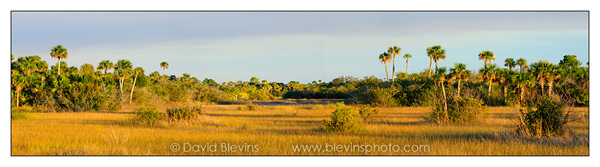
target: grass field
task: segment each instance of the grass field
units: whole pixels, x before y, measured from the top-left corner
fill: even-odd
[[[203,105],[203,116],[193,123],[162,124],[152,127],[129,124],[134,109],[139,106],[126,106],[119,112],[40,113],[31,113],[31,119],[13,119],[11,126],[11,155],[18,155],[589,155],[589,137],[588,108],[575,108],[577,112],[583,114],[585,118],[569,125],[574,133],[573,137],[565,138],[544,138],[540,139],[514,136],[514,123],[510,120],[515,118],[514,108],[506,107],[489,107],[489,116],[485,121],[468,124],[437,124],[424,121],[423,116],[427,115],[430,110],[424,107],[382,108],[374,123],[366,125],[360,132],[352,134],[346,133],[326,132],[321,130],[323,120],[328,119],[335,108],[331,105],[307,105],[299,106],[269,105],[259,106],[256,111],[237,110],[240,105]],[[321,146],[321,151],[294,151],[294,146],[301,145]],[[338,151],[335,147],[349,147],[355,149]],[[158,109],[164,112],[166,105]],[[387,145],[387,150],[383,152],[383,145]],[[368,147],[372,148],[370,152],[365,151]],[[409,149],[405,151],[407,144]]]

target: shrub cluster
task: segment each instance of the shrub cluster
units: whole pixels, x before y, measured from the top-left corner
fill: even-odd
[[[148,125],[153,126],[160,121],[164,121],[166,119],[165,114],[160,112],[155,108],[154,107],[150,108],[140,107],[142,108],[137,109],[133,119],[133,122],[136,124]]]
[[[466,123],[475,121],[482,118],[487,114],[487,110],[485,106],[483,106],[483,101],[478,99],[470,98],[458,98],[454,99],[449,99],[447,103],[447,115],[443,109],[444,103],[437,103],[432,106],[432,111],[430,114],[430,119],[435,122],[442,123],[440,122],[445,122]]]
[[[540,102],[537,106],[537,109],[533,109],[530,105],[527,109],[527,112],[520,111],[520,117],[521,119],[517,129],[519,134],[525,135],[536,136],[543,136],[547,137],[552,136],[559,136],[564,134],[568,131],[566,125],[568,120],[568,116],[565,112],[565,108],[566,104],[559,100],[555,100],[545,97],[543,97]]]
[[[359,130],[362,126],[360,121],[361,117],[358,111],[354,107],[345,106],[343,102],[339,102],[341,103],[336,103],[336,110],[332,113],[331,120],[323,120],[323,129],[326,131],[355,132]]]
[[[379,112],[379,111],[378,107],[373,108],[367,105],[364,105],[359,108],[359,113],[362,118],[366,123],[370,123],[374,121],[375,117]]]
[[[189,120],[197,118],[200,114],[201,116],[201,106],[198,107],[194,106],[192,107],[173,107],[166,110],[168,118],[172,120]]]

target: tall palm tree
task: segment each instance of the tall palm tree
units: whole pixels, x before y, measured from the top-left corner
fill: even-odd
[[[441,85],[443,94],[444,106],[444,110],[445,116],[448,116],[447,105],[447,100],[445,90],[444,82],[445,82],[447,78],[446,73],[446,68],[444,67],[440,68],[436,68],[436,72],[434,76],[434,78],[438,85]]]
[[[395,59],[396,55],[400,55],[401,48],[397,46],[393,46],[388,48],[388,54],[391,54],[392,56],[393,67],[392,76],[392,82],[394,81],[395,69]]]
[[[467,81],[470,75],[470,71],[468,70],[466,70],[466,65],[463,63],[455,63],[454,66],[454,68],[450,68],[450,72],[449,75],[451,76],[450,80],[453,81],[457,81],[457,88],[458,86],[457,96],[460,96],[460,92],[461,80]]]
[[[27,77],[21,74],[19,74],[19,72],[14,73],[16,74],[11,75],[11,86],[13,87],[14,91],[15,94],[16,92],[16,107],[19,107],[20,101],[20,94],[23,89],[24,88],[26,87]]]
[[[486,80],[489,82],[488,87],[488,97],[492,97],[491,96],[492,80],[496,78],[496,76],[495,71],[497,67],[496,64],[489,64],[479,70],[479,72],[481,75],[483,81],[487,81]]]
[[[57,58],[58,60],[58,75],[60,75],[60,66],[61,59],[67,59],[68,57],[68,52],[66,48],[65,49],[62,45],[58,45],[54,47],[53,47],[50,54],[52,57],[53,58]]]
[[[144,72],[143,68],[139,67],[137,67],[133,70],[132,74],[134,75],[134,78],[131,91],[130,96],[129,103],[133,102],[132,101],[132,98],[136,82],[137,78],[137,76],[141,74],[142,76],[144,73]]]
[[[513,58],[509,58],[505,59],[505,66],[507,66],[511,71],[516,65],[516,63]]]
[[[386,72],[386,76],[388,82],[389,80],[389,76],[387,66],[387,62],[389,62],[391,58],[389,54],[386,52],[385,52],[381,54],[380,53],[379,58],[380,62],[384,63]]]
[[[527,71],[526,70],[528,66],[527,63],[527,60],[523,58],[521,58],[516,61],[518,62],[516,62],[519,67],[521,72]]]
[[[513,76],[514,71],[505,68],[501,68],[496,70],[495,73],[497,76],[496,78],[499,84],[503,86],[503,95],[506,101],[507,94],[508,84],[511,79],[512,74]]]
[[[541,87],[541,91],[543,95],[544,93],[544,86],[546,83],[546,82],[551,75],[551,73],[553,69],[553,64],[547,61],[541,61],[534,63],[530,66],[532,66],[532,71],[530,72],[534,75],[538,82]]]
[[[514,88],[519,90],[519,105],[521,104],[525,96],[524,95],[528,87],[533,86],[534,82],[532,82],[531,78],[529,73],[526,73],[523,72],[519,73],[515,73],[513,76],[512,80],[513,80],[515,85],[517,86]]]
[[[169,65],[167,62],[161,62],[160,65],[161,68],[163,68],[163,76],[165,76],[165,69],[168,69]]]
[[[108,60],[104,60],[100,62],[97,68],[99,70],[104,70],[104,73],[105,77],[107,75],[107,71],[110,69],[114,68],[114,66],[113,62],[112,62]]]
[[[412,58],[412,55],[408,54],[406,54],[402,57],[406,59],[406,73],[408,76],[408,71],[409,59]]]
[[[488,50],[486,50],[481,52],[480,51],[479,57],[478,55],[479,59],[479,60],[483,60],[484,62],[484,67],[487,66],[488,62],[494,61],[496,60],[494,56],[494,53]]]
[[[445,49],[443,49],[442,50],[441,45],[437,45],[432,47],[434,51],[433,58],[432,58],[436,65],[436,70],[438,67],[438,61],[441,60],[442,60],[446,58],[446,53]]]
[[[120,89],[121,93],[125,93],[123,91],[123,86],[124,80],[129,74],[132,68],[132,65],[130,61],[128,60],[118,60],[118,61],[114,68],[117,73],[119,77],[119,81]]]
[[[433,58],[435,53],[435,52],[434,48],[430,47],[429,47],[426,49],[427,55],[430,59],[429,74],[429,76],[431,76],[432,70],[431,66],[432,67]]]

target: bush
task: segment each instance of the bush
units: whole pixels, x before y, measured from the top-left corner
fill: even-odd
[[[373,108],[367,105],[363,105],[359,110],[359,113],[363,119],[366,123],[370,123],[374,121],[374,117],[379,113],[379,111],[377,107]]]
[[[197,107],[196,106],[192,107],[175,107],[167,109],[167,115],[169,119],[174,120],[189,120],[197,118],[200,114],[201,116],[201,106]]]
[[[554,100],[543,96],[535,111],[530,105],[527,109],[526,113],[521,110],[519,115],[521,119],[517,129],[519,134],[525,135],[538,136],[546,136],[544,137],[564,135],[567,130],[566,126],[568,114],[565,114],[565,108],[566,104],[559,100]]]
[[[390,88],[382,88],[376,87],[378,88],[367,88],[366,90],[362,91],[358,91],[358,93],[356,97],[355,95],[356,101],[357,101],[362,104],[369,104],[373,106],[386,107],[393,107],[398,106],[397,100],[393,97],[395,90]]]
[[[257,107],[258,106],[250,102],[246,104],[246,109],[249,111],[255,111]]]
[[[363,126],[360,122],[360,115],[358,111],[353,107],[345,106],[343,102],[339,102],[341,103],[336,103],[336,110],[332,113],[331,120],[323,120],[323,129],[326,131],[355,132],[359,130]]]
[[[155,108],[154,107],[150,108],[140,107],[142,108],[137,109],[133,119],[133,123],[153,126],[160,121],[166,120],[165,119],[165,114],[160,112]]]
[[[475,121],[483,117],[487,114],[487,110],[485,106],[483,106],[483,101],[478,99],[470,98],[458,98],[456,99],[448,99],[447,105],[447,116],[443,109],[443,103],[438,103],[432,106],[432,111],[430,114],[430,119],[435,122],[445,122],[466,123]]]

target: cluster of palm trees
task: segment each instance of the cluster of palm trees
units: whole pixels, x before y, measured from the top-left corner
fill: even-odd
[[[487,83],[487,96],[491,97],[493,81],[499,83],[502,87],[503,96],[506,98],[510,87],[514,88],[514,92],[519,92],[518,99],[519,104],[524,100],[524,96],[528,88],[536,85],[536,82],[540,86],[542,95],[549,96],[553,95],[553,88],[555,83],[566,76],[565,73],[578,73],[571,75],[584,75],[579,69],[579,73],[573,71],[578,68],[581,63],[577,60],[575,55],[565,55],[563,59],[557,66],[547,61],[542,61],[536,62],[528,66],[527,61],[523,57],[516,60],[512,58],[505,59],[504,64],[507,68],[500,68],[492,62],[496,60],[493,51],[485,50],[479,53],[478,58],[483,61],[484,65],[478,72],[479,79],[482,83],[482,87]],[[460,97],[461,87],[461,81],[466,81],[474,74],[466,69],[466,65],[462,63],[455,63],[453,68],[450,68],[448,75],[445,67],[438,67],[438,61],[446,58],[446,51],[440,45],[436,45],[426,48],[427,55],[430,59],[430,65],[428,71],[428,76],[432,78],[432,65],[435,61],[435,71],[433,78],[437,85],[440,85],[444,98],[444,103],[446,103],[446,92],[444,86],[444,82],[457,82],[457,90],[456,95]],[[387,62],[394,61],[395,55],[400,55],[400,47],[396,46],[392,46],[385,52],[379,55],[379,61],[386,65],[386,80],[390,81],[387,68]],[[586,77],[579,77],[581,81],[581,87],[587,87],[588,83]],[[406,70],[408,75],[408,66],[409,60],[413,56],[409,54],[405,54],[403,58],[406,58],[407,65]],[[395,63],[393,63],[392,83],[394,81],[395,67]],[[519,66],[519,70],[513,70]]]
[[[401,48],[397,46],[391,46],[393,47],[389,47],[387,51],[379,55],[379,61],[385,64],[386,73],[386,77],[388,81],[390,80],[389,77],[389,75],[387,67],[387,63],[391,61],[393,62],[392,77],[392,82],[394,81],[395,67],[395,58],[396,56],[401,54]],[[402,57],[407,59],[407,66],[408,64],[408,59],[412,57],[412,55],[406,54]],[[407,73],[408,71],[408,66],[407,68]]]

